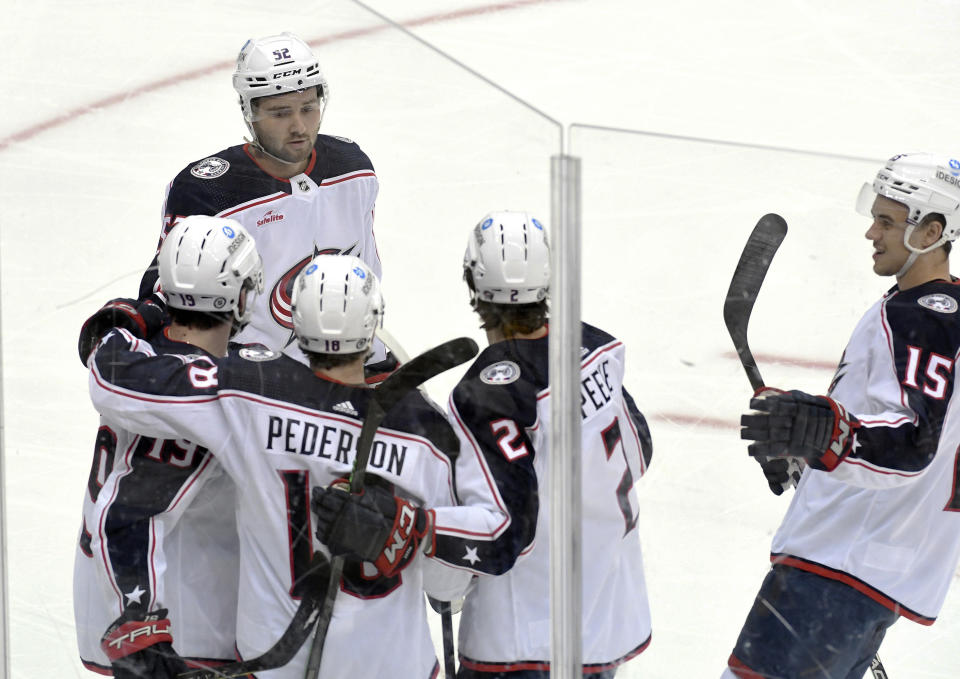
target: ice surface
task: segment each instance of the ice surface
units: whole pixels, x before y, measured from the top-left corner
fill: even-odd
[[[72,560],[96,419],[75,350],[78,324],[106,298],[132,295],[156,245],[164,185],[186,164],[237,142],[245,132],[229,79],[234,55],[247,37],[292,30],[315,43],[334,94],[322,130],[356,139],[372,158],[383,186],[376,214],[389,328],[413,353],[462,333],[481,339],[458,276],[468,227],[490,209],[523,207],[549,219],[549,157],[561,150],[560,121],[838,154],[841,158],[704,143],[575,127],[565,148],[583,160],[583,318],[613,331],[628,343],[628,385],[652,423],[655,463],[640,484],[641,525],[654,623],[653,645],[621,677],[718,677],[767,565],[769,542],[787,502],[770,495],[734,430],[750,389],[721,326],[721,302],[742,245],[758,216],[771,210],[783,214],[791,228],[754,311],[750,341],[760,361],[766,382],[823,392],[855,320],[890,283],[872,276],[864,221],[851,208],[857,191],[878,160],[901,150],[954,151],[959,73],[954,51],[960,6],[951,0],[879,0],[705,3],[551,0],[508,2],[415,0],[371,4],[531,105],[524,106],[345,0],[303,3],[286,12],[257,2],[6,2],[1,30],[7,66],[0,77],[5,103],[0,133],[0,243],[11,665],[13,678],[86,676],[75,651],[71,594]],[[960,589],[955,585],[937,623],[931,629],[901,621],[889,633],[880,656],[894,679],[954,677],[960,669]],[[454,372],[428,385],[441,403],[458,375]]]

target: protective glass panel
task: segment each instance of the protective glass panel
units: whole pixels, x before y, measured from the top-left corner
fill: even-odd
[[[411,357],[459,335],[487,344],[462,279],[462,256],[473,227],[487,211],[514,207],[550,219],[550,157],[560,152],[561,128],[556,122],[352,2],[325,2],[280,20],[266,5],[200,6],[190,3],[150,7],[108,3],[88,7],[15,5],[8,22],[58,47],[32,56],[30,81],[11,88],[2,130],[0,189],[4,206],[2,252],[7,477],[6,482],[12,671],[14,676],[78,676],[86,673],[78,657],[74,604],[86,609],[103,600],[187,609],[224,633],[229,619],[170,587],[157,594],[161,578],[216,584],[236,572],[236,557],[214,556],[228,527],[229,514],[204,532],[199,544],[173,543],[174,527],[156,522],[127,541],[128,548],[178,548],[190,556],[184,564],[153,558],[145,595],[129,579],[108,592],[72,590],[75,560],[104,558],[90,549],[101,526],[81,526],[81,500],[105,497],[109,470],[129,463],[130,450],[118,448],[113,423],[99,428],[75,346],[80,324],[110,298],[137,297],[141,277],[158,247],[165,187],[181,169],[193,167],[200,191],[230,168],[205,158],[222,156],[257,181],[266,181],[242,153],[219,153],[249,136],[230,80],[238,51],[246,39],[293,29],[315,49],[331,92],[320,133],[355,140],[371,160],[379,181],[374,224],[377,245],[360,241],[366,259],[380,259],[386,328]],[[434,657],[415,627],[387,614],[399,626],[351,630],[354,657],[367,663]],[[258,218],[244,221],[255,240],[284,239],[296,209],[271,201],[276,191],[238,187],[236,219],[256,209]],[[306,439],[284,440],[290,469],[279,467],[263,487],[284,483],[290,516],[308,517],[307,492],[297,458]],[[282,586],[266,593],[288,601],[282,611],[246,611],[245,628],[281,632],[297,602]],[[138,452],[164,461],[170,471],[196,468],[197,451],[184,443]],[[139,496],[111,498],[130,512],[158,502],[180,510],[178,494],[161,496],[164,476]],[[292,186],[292,192],[320,192],[326,201],[349,200],[351,166],[318,186]],[[428,394],[442,406],[466,364],[427,383]],[[425,8],[407,24],[414,27],[472,18]],[[265,299],[290,293],[273,286],[284,272],[276,261],[265,261]],[[116,612],[100,628],[80,631],[87,645],[94,649]],[[267,518],[244,516],[254,530],[286,531],[282,523],[266,529]],[[429,614],[438,659],[443,663],[439,618]],[[191,508],[199,509],[213,497],[213,478]],[[331,206],[319,231],[337,228],[338,213]],[[338,417],[357,415],[356,403],[338,403]],[[92,49],[90,39],[102,26],[116,27]],[[340,593],[348,604],[382,592]],[[257,570],[260,556],[242,556],[239,567]],[[99,672],[110,663],[95,655],[86,667]],[[383,635],[408,645],[402,652],[390,651]],[[194,657],[223,658],[215,649],[197,648]],[[263,593],[249,587],[247,602]]]
[[[79,325],[108,298],[133,297],[160,235],[164,187],[185,166],[209,178],[223,165],[199,162],[248,136],[229,79],[244,39],[294,29],[316,49],[332,92],[321,131],[354,139],[371,159],[380,182],[375,221],[388,329],[412,356],[458,334],[486,343],[461,282],[461,260],[470,228],[489,210],[521,207],[550,222],[550,158],[561,150],[559,127],[536,108],[444,57],[351,2],[330,0],[285,10],[263,3],[14,3],[7,3],[0,31],[10,59],[1,77],[6,104],[0,126],[0,271],[3,295],[4,488],[12,670],[15,677],[87,675],[78,657],[74,602],[103,593],[72,591],[74,561],[97,529],[80,525],[81,501],[99,494],[118,455],[109,429],[100,429],[74,348]],[[735,431],[750,392],[720,319],[723,296],[745,239],[761,214],[782,213],[791,229],[757,301],[749,337],[767,382],[824,392],[854,322],[888,285],[870,273],[864,221],[851,210],[856,188],[876,171],[875,161],[716,145],[576,126],[568,148],[583,161],[583,317],[626,343],[626,383],[651,425],[656,453],[651,470],[637,485],[639,508],[626,496],[633,480],[613,454],[623,430],[601,426],[595,441],[616,478],[613,491],[583,498],[615,510],[620,529],[642,540],[655,634],[650,648],[621,668],[618,677],[718,676],[767,565],[767,548],[787,501],[771,496]],[[755,1],[736,12],[690,0],[665,6],[616,0],[484,2],[420,0],[404,5],[406,25],[427,38],[442,34],[468,66],[497,60],[501,82],[521,83],[543,109],[573,119],[653,128],[821,148],[874,149],[891,143],[928,148],[945,142],[944,92],[950,92],[954,9],[942,3],[869,3],[828,13]],[[898,624],[884,644],[892,676],[951,676],[960,602],[953,591],[935,627]],[[430,656],[415,628],[386,613],[377,625],[348,631],[354,657],[379,662]],[[204,544],[179,546],[190,557],[181,573],[171,558],[155,575],[217,584],[237,565],[250,570],[257,561],[216,558],[215,541],[229,534],[229,512],[209,521]],[[283,487],[291,522],[309,516],[305,480],[293,465],[269,476]],[[506,415],[489,428],[503,459],[524,459],[517,424]],[[197,600],[169,595],[160,599],[169,608],[190,607],[221,633],[231,625]],[[550,636],[545,600],[537,599],[523,637],[540,643]],[[196,449],[184,443],[151,452],[172,469],[196,460]],[[274,445],[292,449],[315,440],[291,423],[273,431]],[[614,615],[637,615],[620,600],[593,635],[608,640],[623,632]],[[442,406],[462,367],[429,381],[426,391]],[[275,617],[258,608],[247,627],[281,630],[293,611]],[[604,400],[607,374],[600,370],[583,389],[590,407]],[[486,612],[504,643],[512,642],[511,613]],[[265,203],[254,230],[282,227],[281,213]],[[429,612],[432,649],[444,664],[439,616]],[[891,97],[911,101],[910,115],[891,121]],[[486,376],[506,383],[514,375],[504,363]],[[95,646],[106,623],[81,630]],[[349,418],[356,404],[337,401],[337,417]],[[267,593],[294,606],[290,592],[281,587]],[[490,16],[515,11],[507,28]],[[107,597],[142,597],[136,586]],[[467,549],[460,558],[474,566],[480,554]]]
[[[895,281],[872,273],[874,246],[864,236],[871,223],[854,210],[862,183],[871,182],[882,161],[699,141],[574,124],[570,136],[570,153],[583,161],[583,320],[609,329],[626,344],[627,385],[650,422],[655,452],[649,473],[637,485],[641,505],[639,522],[655,631],[652,649],[625,667],[622,676],[717,675],[731,651],[769,565],[770,544],[794,493],[773,496],[758,465],[749,457],[739,435],[740,414],[748,411],[752,390],[724,323],[723,306],[732,275],[748,237],[761,216],[774,212],[784,217],[789,230],[771,263],[750,317],[748,340],[763,379],[768,386],[826,394],[850,335],[861,317]],[[922,636],[930,646],[930,667],[948,666],[955,658],[948,636],[929,637],[930,628],[903,622],[890,631],[879,655],[927,666],[909,648]],[[948,599],[941,617],[958,611],[955,597]]]

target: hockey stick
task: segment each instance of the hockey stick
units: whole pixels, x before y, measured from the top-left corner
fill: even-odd
[[[363,489],[366,469],[376,431],[389,410],[411,391],[429,379],[474,357],[478,351],[477,343],[470,338],[462,337],[451,340],[431,349],[403,364],[373,391],[357,444],[357,451],[350,479],[350,493],[358,493]],[[309,679],[318,677],[323,648],[330,622],[345,560],[339,555],[332,560],[330,578],[323,601],[304,677]]]
[[[444,673],[445,679],[455,679],[456,673],[456,660],[454,644],[454,637],[452,621],[452,604],[448,601],[436,601],[435,608],[439,607],[439,612],[441,616],[442,633],[442,637],[444,653]]]
[[[755,226],[744,248],[730,283],[723,309],[724,321],[751,386],[755,393],[765,385],[749,346],[747,334],[750,317],[758,294],[773,258],[787,232],[787,224],[781,216],[772,213],[763,216]],[[803,465],[797,460],[787,458],[787,480],[779,484],[779,491],[774,488],[770,480],[771,491],[778,495],[796,484]],[[763,466],[767,460],[756,459]]]
[[[745,245],[729,286],[723,309],[724,321],[754,393],[765,385],[749,346],[747,332],[751,313],[758,294],[773,258],[787,233],[787,224],[780,215],[770,213],[762,217],[755,226]],[[878,655],[874,655],[869,669],[874,679],[889,679]],[[796,481],[791,472],[790,481]]]
[[[284,632],[269,650],[257,657],[213,667],[197,669],[178,675],[178,679],[227,679],[239,677],[245,677],[251,673],[269,670],[286,665],[296,654],[306,641],[318,618],[326,585],[325,575],[328,571],[320,566],[327,559],[319,552],[313,559],[303,580],[303,597],[297,610]]]
[[[444,658],[444,675],[446,679],[455,679],[456,671],[456,661],[452,615],[452,603],[447,601],[441,601],[427,595],[429,602],[434,611],[441,616],[442,641]],[[392,334],[381,326],[377,328],[376,335],[390,352],[392,352],[401,364],[407,363],[410,359],[409,355]]]
[[[787,224],[781,216],[771,213],[762,217],[753,230],[744,248],[732,278],[723,307],[724,321],[752,388],[756,391],[765,385],[749,347],[747,331],[751,313],[769,266],[787,231]]]

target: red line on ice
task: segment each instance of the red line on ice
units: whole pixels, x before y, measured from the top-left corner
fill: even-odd
[[[91,103],[77,107],[51,118],[16,132],[0,140],[0,153],[17,143],[28,140],[46,131],[70,122],[75,118],[118,105],[148,93],[232,68],[235,63],[233,58],[171,76],[102,98]],[[433,14],[403,22],[406,28],[455,20],[483,14],[507,11],[537,4],[544,4],[559,0],[511,0],[502,2],[475,6],[454,11]],[[388,24],[373,25],[306,41],[313,46],[317,46],[365,36],[391,28]]]

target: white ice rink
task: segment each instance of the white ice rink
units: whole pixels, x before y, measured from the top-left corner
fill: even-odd
[[[371,4],[462,63],[458,65],[349,0],[282,4],[258,2],[3,0],[0,141],[0,253],[10,645],[12,679],[86,677],[76,654],[71,595],[72,561],[97,421],[76,351],[77,330],[84,318],[111,297],[132,296],[156,246],[164,186],[184,165],[240,141],[245,130],[230,82],[234,58],[245,39],[292,29],[316,46],[333,95],[321,131],[355,138],[373,159],[382,187],[376,218],[389,328],[413,353],[462,333],[480,339],[459,274],[468,228],[489,209],[526,208],[550,220],[549,158],[563,150],[581,158],[583,177],[583,316],[623,338],[628,348],[628,386],[650,422],[656,451],[650,473],[637,486],[654,628],[651,648],[622,669],[621,678],[718,677],[766,569],[770,539],[789,500],[772,496],[735,430],[750,390],[721,323],[722,298],[746,236],[762,213],[779,212],[791,227],[754,310],[750,339],[767,383],[822,393],[858,316],[893,282],[873,276],[865,220],[853,211],[853,198],[880,160],[896,152],[922,150],[958,154],[960,0],[733,0],[729,2],[622,0],[371,0]],[[955,584],[937,623],[927,628],[902,620],[891,629],[880,653],[891,679],[960,677],[960,584]],[[429,385],[441,401],[458,375],[448,374]]]

